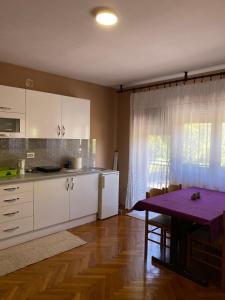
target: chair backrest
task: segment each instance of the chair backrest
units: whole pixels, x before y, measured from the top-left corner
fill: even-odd
[[[166,189],[166,191],[167,193],[172,192],[179,190],[183,189],[182,188],[182,185],[180,184],[174,185],[176,184],[173,184],[169,185]]]
[[[164,188],[160,189],[156,188],[151,188],[149,192],[146,192],[146,198],[148,198],[164,194],[165,193],[165,189]]]

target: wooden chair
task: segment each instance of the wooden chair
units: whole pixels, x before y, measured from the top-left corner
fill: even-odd
[[[182,189],[182,185],[180,184],[171,184],[165,189],[166,191],[166,193],[171,192],[178,191],[176,190],[181,190]]]
[[[173,192],[179,190],[183,189],[182,188],[182,184],[170,184],[169,186],[165,188],[165,192],[168,193]],[[164,237],[163,235],[164,240],[163,242],[165,246],[166,249],[167,245],[167,240],[170,241],[170,226],[168,230],[168,228],[165,228]]]
[[[145,226],[145,251],[144,256],[145,260],[147,260],[148,248],[148,241],[150,241],[160,245],[160,249],[164,257],[165,257],[166,248],[170,248],[167,244],[167,240],[170,240],[171,217],[166,215],[160,215],[156,217],[149,219],[149,213],[150,212],[146,211]],[[182,189],[182,185],[180,184],[176,185],[172,184],[174,185],[169,185],[169,187],[160,189],[154,188],[152,189],[148,192],[146,192],[146,198],[150,198],[156,196],[166,193]],[[160,236],[160,242],[157,241],[153,239],[149,238],[149,234],[153,234],[159,236]],[[149,230],[149,226],[151,226],[155,228]],[[157,231],[160,230],[160,233]]]
[[[149,211],[146,211],[145,226],[145,251],[144,256],[145,260],[147,260],[148,248],[148,241],[161,245],[160,246],[161,251],[163,254],[164,250],[164,239],[165,241],[164,235],[166,231],[170,226],[170,217],[165,215],[159,215],[150,219],[149,218]],[[146,194],[146,198],[151,198],[165,193],[165,189],[160,189],[154,188],[147,192]],[[160,242],[157,241],[148,236],[152,234],[160,237]],[[152,225],[153,229],[150,229]],[[160,231],[160,232],[157,231],[161,230]]]
[[[165,188],[160,189],[158,188],[153,188],[148,192],[146,192],[146,198],[148,198],[163,194],[165,193]]]
[[[223,233],[216,241],[210,242],[210,232],[207,226],[202,227],[196,230],[190,234],[188,246],[188,267],[190,270],[191,263],[196,262],[200,264],[205,266],[211,270],[215,270],[220,272],[221,276],[221,288],[225,293],[225,210],[223,213]]]

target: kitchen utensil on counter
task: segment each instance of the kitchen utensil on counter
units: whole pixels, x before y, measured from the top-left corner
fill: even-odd
[[[17,174],[17,169],[7,167],[4,167],[0,168],[0,178],[9,177],[16,176]]]
[[[72,163],[72,168],[75,169],[82,169],[82,157],[75,157],[77,158],[73,158]]]
[[[58,166],[41,166],[36,168],[38,171],[47,173],[54,172],[58,172],[62,169]]]
[[[26,160],[24,159],[19,159],[18,162],[18,171],[20,175],[24,175],[25,173],[25,166]]]
[[[71,160],[67,160],[65,164],[64,165],[65,168],[68,169],[72,169],[72,161]]]

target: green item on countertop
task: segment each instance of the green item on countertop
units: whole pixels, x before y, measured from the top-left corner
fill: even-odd
[[[18,175],[17,174],[17,169],[15,169],[7,167],[4,167],[0,168],[0,178],[6,177],[10,177]]]

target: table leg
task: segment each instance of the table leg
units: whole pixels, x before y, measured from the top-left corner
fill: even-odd
[[[144,243],[145,241],[144,252],[144,258],[145,262],[147,261],[148,251],[148,225],[149,211],[146,210],[145,215],[145,239]]]
[[[170,259],[169,263],[166,262],[153,256],[152,261],[153,263],[157,263],[193,281],[206,287],[208,286],[208,282],[207,281],[196,278],[195,277],[192,273],[188,272],[186,268],[186,255],[184,247],[186,242],[184,242],[186,238],[187,234],[186,228],[184,223],[179,219],[175,217],[172,217],[171,222],[171,238],[170,255]]]
[[[177,265],[178,257],[178,249],[179,239],[179,235],[178,226],[179,228],[178,219],[176,218],[171,218],[171,238],[170,255],[170,264],[175,265]]]

